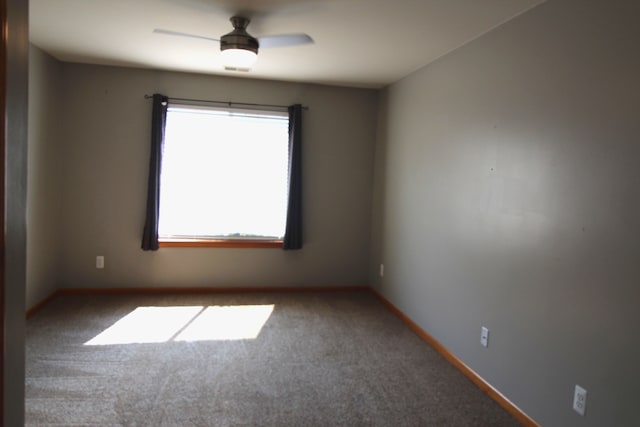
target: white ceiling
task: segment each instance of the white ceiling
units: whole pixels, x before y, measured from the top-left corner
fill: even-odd
[[[394,82],[545,0],[116,0],[30,0],[30,38],[32,43],[62,61],[127,66],[259,78],[378,88]],[[152,29],[159,28],[217,38],[233,29],[228,19],[235,14],[251,17],[252,21],[247,30],[254,36],[288,33],[308,33],[316,42],[311,45],[260,50],[256,66],[248,73],[224,71],[221,65],[218,43],[203,40],[155,34]]]

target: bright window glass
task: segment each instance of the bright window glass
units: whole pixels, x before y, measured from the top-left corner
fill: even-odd
[[[288,158],[288,114],[283,112],[245,110],[169,104],[167,116],[161,172],[159,230],[160,240],[191,238],[202,239],[280,239],[284,236],[287,200]]]

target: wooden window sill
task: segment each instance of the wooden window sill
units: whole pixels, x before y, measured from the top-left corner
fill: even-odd
[[[243,240],[239,239],[219,240],[208,240],[186,239],[179,240],[165,240],[159,242],[159,247],[198,247],[221,248],[282,248],[283,244],[283,240]]]

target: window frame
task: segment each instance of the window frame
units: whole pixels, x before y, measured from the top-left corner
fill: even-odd
[[[283,239],[273,240],[260,240],[238,239],[183,239],[159,239],[159,248],[166,248],[204,247],[215,248],[273,248],[282,249],[284,243]]]
[[[216,236],[206,237],[208,236],[178,237],[169,237],[158,234],[158,248],[183,248],[190,247],[195,248],[199,247],[220,248],[273,248],[282,249],[284,246],[284,236],[277,238],[255,238],[231,237],[227,238]],[[201,103],[170,102],[167,111],[167,116],[172,105],[176,107],[201,108],[204,110],[209,109],[243,112],[242,111],[258,114],[264,113],[265,115],[276,112],[281,113],[281,109],[277,109],[267,107],[259,108],[253,107],[249,108],[226,106],[214,106]],[[289,163],[288,168],[292,167]],[[287,175],[289,174],[289,170],[287,170]],[[287,201],[289,196],[286,195]],[[285,208],[285,216],[287,215]]]

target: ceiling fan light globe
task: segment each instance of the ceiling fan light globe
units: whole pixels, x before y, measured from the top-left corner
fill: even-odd
[[[222,64],[227,68],[248,69],[252,68],[255,63],[257,58],[257,54],[251,50],[241,49],[226,49],[221,51],[222,59]]]

